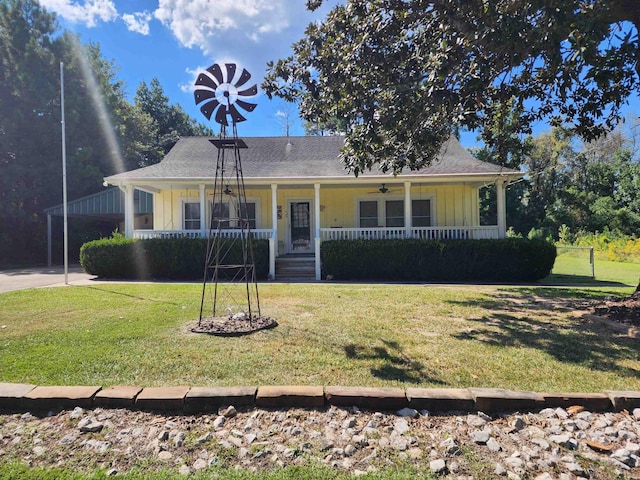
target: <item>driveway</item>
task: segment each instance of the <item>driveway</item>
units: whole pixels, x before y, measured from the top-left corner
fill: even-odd
[[[0,270],[0,293],[24,289],[55,286],[63,286],[65,282],[63,265],[62,266],[47,267],[4,270]],[[80,266],[70,266],[68,270],[68,284],[73,285],[88,284],[95,276],[86,274]]]

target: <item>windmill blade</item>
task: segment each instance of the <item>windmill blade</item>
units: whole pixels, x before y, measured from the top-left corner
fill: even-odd
[[[201,73],[197,78],[195,85],[208,87],[214,90],[218,87],[218,83],[217,85],[212,78],[205,74]]]
[[[241,98],[250,100],[258,94],[258,88],[256,84],[247,87],[252,75],[243,67],[236,84],[233,83],[239,68],[234,62],[223,64],[213,64],[197,77],[195,85],[201,87],[194,90],[194,96],[195,102],[208,120],[215,118],[216,122],[224,126],[229,126],[229,115],[234,123],[246,121],[243,112],[251,112],[258,106],[255,102],[243,100]],[[244,90],[238,91],[241,87]]]
[[[257,106],[257,104],[243,101],[244,100],[237,99],[235,103],[240,107],[249,112],[252,112]]]
[[[215,92],[216,91],[199,89],[194,91],[194,96],[196,104],[197,105],[202,102],[209,99],[214,98],[215,98],[216,94]]]
[[[217,80],[218,84],[224,83],[223,80],[223,76],[222,71],[219,65],[216,63],[211,66],[206,70],[213,75],[213,77]]]
[[[215,117],[216,122],[222,125],[227,126],[228,126],[227,115],[227,108],[225,105],[221,105],[221,106],[217,111]]]
[[[228,108],[229,114],[231,115],[233,122],[238,123],[244,121],[246,121],[246,118],[240,114],[240,113],[235,106],[236,105],[230,105]]]
[[[258,90],[256,85],[254,85],[246,90],[240,91],[236,94],[239,96],[253,96],[257,95]]]
[[[227,72],[227,83],[231,83],[235,75],[236,69],[236,64],[232,63],[226,63],[225,65]]]
[[[210,102],[208,102],[203,105],[200,109],[207,119],[208,120],[210,120],[212,115],[215,110],[220,104],[216,99],[214,99]]]
[[[251,77],[251,75],[244,67],[240,77],[238,81],[234,86],[237,88],[239,88],[249,81]]]

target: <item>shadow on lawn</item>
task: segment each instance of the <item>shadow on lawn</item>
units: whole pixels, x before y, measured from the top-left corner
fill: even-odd
[[[585,310],[590,300],[600,299],[604,296],[603,292],[575,291],[544,288],[529,288],[527,289],[499,290],[496,297],[492,299],[452,303],[485,309],[487,313],[480,318],[470,318],[467,320],[477,323],[479,327],[453,335],[455,339],[477,341],[489,345],[501,347],[531,348],[543,351],[561,362],[581,365],[596,371],[611,372],[624,377],[640,378],[640,370],[622,365],[625,360],[636,361],[640,356],[640,343],[636,340],[616,333],[604,326],[601,322],[578,315],[567,317],[568,312]]]
[[[82,288],[85,288],[95,290],[105,293],[108,293],[114,295],[126,297],[137,300],[148,301],[154,303],[164,304],[176,306],[180,306],[183,304],[179,302],[175,302],[164,300],[159,300],[151,298],[144,297],[123,292],[116,291],[111,289],[94,286],[86,286]]]
[[[371,368],[371,372],[373,376],[384,380],[393,380],[408,383],[428,383],[442,385],[447,385],[445,382],[430,375],[426,370],[424,365],[407,357],[403,352],[402,347],[396,342],[382,340],[383,346],[374,346],[374,347],[349,344],[343,347],[346,355],[349,359],[358,360],[382,360],[382,365],[376,368]]]

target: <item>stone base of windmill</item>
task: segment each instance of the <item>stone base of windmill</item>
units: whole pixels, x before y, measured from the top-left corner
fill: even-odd
[[[241,336],[276,327],[278,324],[276,320],[268,317],[252,315],[251,318],[245,317],[240,318],[236,315],[232,316],[225,316],[211,317],[203,318],[189,329],[194,333],[201,333],[219,336]]]

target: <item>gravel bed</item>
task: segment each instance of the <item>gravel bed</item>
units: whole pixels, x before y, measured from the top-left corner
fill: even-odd
[[[434,414],[407,409],[392,413],[371,412],[350,408],[268,410],[258,409],[238,411],[232,405],[213,414],[173,415],[118,409],[77,409],[36,416],[29,413],[0,415],[0,462],[17,460],[32,466],[57,466],[85,472],[99,467],[114,476],[135,468],[155,469],[166,468],[185,474],[214,466],[258,471],[316,462],[357,475],[382,469],[391,465],[412,464],[421,469],[430,470],[444,478],[463,479],[493,478],[536,479],[640,478],[640,411],[613,413],[591,413],[579,407],[547,409],[534,413],[487,415],[481,412],[468,413],[452,412]]]

